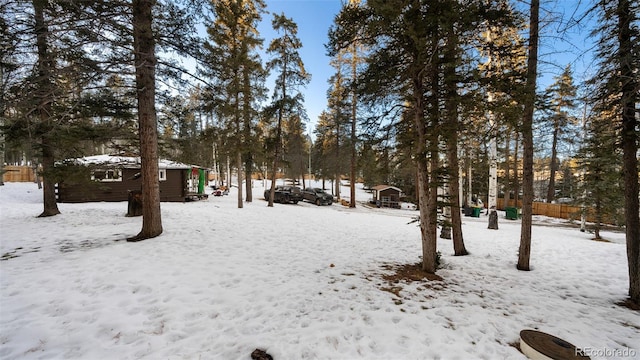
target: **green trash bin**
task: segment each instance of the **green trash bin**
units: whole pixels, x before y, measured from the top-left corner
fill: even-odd
[[[482,208],[478,207],[472,207],[472,212],[471,216],[474,217],[480,217],[480,215]]]
[[[505,208],[506,214],[506,218],[510,220],[517,220],[518,218],[518,209],[514,207],[507,207]]]

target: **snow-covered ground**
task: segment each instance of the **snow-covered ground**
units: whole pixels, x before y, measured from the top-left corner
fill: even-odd
[[[561,221],[537,217],[533,232],[531,272],[516,271],[520,222],[500,218],[500,230],[487,230],[487,217],[463,218],[464,237],[469,256],[454,258],[451,240],[438,240],[444,266],[437,272],[444,280],[391,283],[382,276],[391,274],[392,266],[417,263],[421,252],[419,230],[415,223],[408,224],[416,211],[368,208],[359,203],[355,210],[337,204],[319,207],[308,203],[268,206],[262,198],[262,183],[255,182],[254,200],[238,210],[235,187],[230,195],[197,202],[162,204],[163,234],[157,238],[131,244],[123,240],[139,233],[142,218],[125,218],[127,202],[109,203],[58,204],[62,215],[36,219],[42,208],[41,192],[31,183],[8,183],[0,189],[0,359],[248,359],[255,348],[263,349],[278,359],[524,359],[516,347],[521,329],[536,329],[551,333],[591,352],[592,358],[640,358],[640,314],[615,304],[625,299],[629,286],[623,233],[603,233],[610,242],[591,241],[592,235],[562,225]],[[371,196],[359,191],[359,201]]]

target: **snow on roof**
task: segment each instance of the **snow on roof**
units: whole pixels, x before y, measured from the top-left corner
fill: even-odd
[[[104,155],[98,155],[90,156],[74,159],[74,162],[81,165],[98,165],[121,166],[127,168],[140,168],[140,157],[123,156],[102,154]],[[199,167],[164,159],[159,159],[159,169],[190,169],[193,167]]]
[[[377,191],[380,191],[391,188],[392,189],[399,191],[397,192],[402,192],[402,190],[394,186],[388,185],[378,185],[373,187],[373,189]]]

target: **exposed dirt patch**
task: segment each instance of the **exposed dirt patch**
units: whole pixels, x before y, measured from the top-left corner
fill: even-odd
[[[441,276],[423,271],[419,262],[415,264],[386,264],[381,267],[386,271],[379,276],[385,281],[380,286],[380,290],[393,294],[397,298],[393,301],[396,305],[400,305],[404,303],[404,298],[401,294],[405,285],[417,282],[421,285],[417,290],[440,290],[447,286]],[[432,295],[427,295],[426,298],[432,298]]]
[[[417,263],[415,264],[389,264],[383,265],[384,269],[392,272],[393,273],[381,275],[383,279],[390,283],[397,283],[402,281],[410,283],[416,281],[444,281],[443,278],[435,274],[429,273],[422,270],[421,263]]]
[[[388,286],[390,287],[385,286],[383,287],[381,287],[380,290],[388,292],[393,294],[397,296],[398,297],[400,297],[400,292],[402,289],[402,287],[398,286]]]
[[[433,291],[443,290],[447,286],[443,278],[435,274],[432,274],[422,270],[422,262],[415,264],[386,264],[381,267],[385,270],[380,274],[376,274],[376,277],[382,278],[383,282],[378,284],[379,289],[394,295],[393,303],[397,305],[402,305],[409,298],[419,301],[424,302],[434,298]],[[417,282],[419,286],[414,287],[409,291],[414,294],[402,294],[406,286]],[[423,309],[428,309],[428,306],[423,306]],[[372,280],[368,276],[366,280]]]

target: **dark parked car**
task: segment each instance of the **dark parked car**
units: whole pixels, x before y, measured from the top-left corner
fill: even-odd
[[[300,188],[295,186],[277,186],[275,189],[274,198],[274,202],[285,203],[292,203],[296,204],[303,199],[302,192]],[[269,201],[270,195],[270,189],[266,189],[264,193],[265,200]]]
[[[305,200],[315,203],[317,205],[331,205],[333,202],[333,196],[327,193],[323,189],[317,188],[312,188],[308,187],[303,192],[303,196]]]

